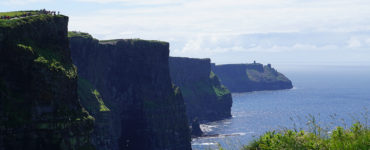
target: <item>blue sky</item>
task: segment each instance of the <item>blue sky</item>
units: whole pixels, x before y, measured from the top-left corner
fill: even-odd
[[[43,8],[60,11],[70,17],[69,30],[88,32],[99,39],[136,38],[169,41],[171,45],[171,55],[201,58],[209,57],[218,64],[233,63],[247,63],[256,60],[263,63],[270,63],[281,66],[308,64],[323,65],[370,65],[370,1],[364,0],[242,0],[116,0],[0,0],[0,11],[8,11],[30,9],[39,9]]]

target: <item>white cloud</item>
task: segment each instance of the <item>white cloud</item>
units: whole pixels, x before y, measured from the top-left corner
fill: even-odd
[[[85,2],[102,3],[106,4],[109,3],[122,3],[134,5],[143,5],[143,4],[147,5],[151,5],[156,4],[154,5],[167,4],[171,4],[175,2],[180,2],[184,0],[75,0],[81,2]]]
[[[24,5],[32,3],[38,3],[45,2],[49,2],[52,0],[2,0],[4,1],[0,2],[0,4],[5,5]]]
[[[348,42],[348,47],[351,48],[357,48],[362,46],[361,41],[358,39],[354,37],[352,37]]]
[[[112,8],[104,7],[88,14],[71,15],[70,29],[89,32],[101,39],[120,38],[137,38],[163,40],[171,42],[171,55],[199,57],[240,57],[256,53],[290,53],[294,52],[305,53],[312,52],[316,53],[327,52],[337,50],[358,49],[363,50],[369,48],[370,44],[369,36],[370,26],[370,1],[358,0],[317,0],[309,1],[287,0],[193,0],[160,0],[156,1],[146,0],[108,0],[103,2],[104,6],[109,5],[116,6]],[[99,0],[77,0],[88,3],[103,3]],[[358,39],[350,39],[354,36]]]
[[[260,55],[273,55],[278,56],[281,54],[299,54],[308,53],[305,59],[311,59],[310,55],[316,54],[327,55],[337,55],[342,53],[345,56],[344,52],[352,53],[355,55],[362,54],[363,57],[370,57],[369,51],[370,45],[360,44],[362,45],[353,45],[350,47],[348,41],[358,41],[362,43],[370,42],[370,32],[356,33],[357,32],[349,33],[335,33],[331,32],[321,33],[320,32],[314,33],[304,33],[294,32],[292,33],[268,33],[237,35],[223,35],[221,34],[205,35],[200,34],[191,39],[185,40],[187,42],[182,46],[172,48],[171,55],[177,56],[198,57],[208,57],[215,58],[215,61],[219,61],[218,57],[228,57],[232,60],[234,57]]]
[[[369,46],[370,46],[370,38],[366,38],[368,39],[365,39],[365,43]]]
[[[172,1],[166,0],[152,1],[138,0],[140,1],[120,0],[109,0],[104,2],[122,2],[122,9],[100,9],[90,15],[85,14],[78,18],[85,22],[90,21],[89,25],[92,23],[97,24],[93,32],[99,29],[101,24],[112,29],[121,28],[119,32],[128,32],[126,30],[137,33],[144,32],[144,36],[151,37],[158,32],[164,32],[165,34],[178,33],[186,33],[188,36],[200,33],[219,33],[232,34],[255,33],[284,32],[317,31],[336,31],[347,32],[361,30],[370,30],[370,10],[370,2],[365,5],[363,1],[356,0],[352,1],[341,0],[335,1],[330,0],[324,1],[302,2],[298,2],[294,0],[262,0],[258,1],[252,0],[241,1],[231,0],[224,0]],[[166,5],[155,7],[130,7],[136,4],[166,4],[168,3],[180,3],[177,5]],[[82,0],[92,2],[103,2],[94,0]],[[87,28],[79,24],[75,24],[82,28]],[[119,37],[119,34],[114,35]]]

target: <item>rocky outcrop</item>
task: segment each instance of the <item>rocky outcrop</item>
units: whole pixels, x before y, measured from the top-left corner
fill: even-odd
[[[66,150],[93,149],[89,143],[89,135],[93,129],[94,119],[82,108],[78,99],[77,90],[77,71],[71,60],[67,35],[68,17],[60,15],[55,16],[47,15],[39,15],[18,19],[0,21],[0,150],[41,150],[39,149]]]
[[[199,137],[203,135],[204,134],[200,127],[200,124],[197,118],[193,120],[191,124],[191,133],[192,137]]]
[[[232,92],[249,92],[253,91],[272,90],[290,89],[293,87],[291,81],[286,77],[282,74],[277,71],[276,69],[272,68],[270,64],[264,66],[258,63],[254,63],[250,64],[237,64],[217,65],[213,65],[212,69],[219,77],[224,85]]]
[[[211,70],[210,59],[196,59],[192,58],[170,57],[170,72],[172,80],[175,85],[179,86],[182,92],[185,102],[187,115],[190,123],[196,118],[200,121],[214,121],[223,119],[231,117],[231,113],[232,99],[230,92],[221,84],[218,78]]]
[[[82,77],[91,82],[94,87],[100,92],[112,114],[112,127],[114,131],[112,141],[114,149],[128,149],[132,150],[141,149],[162,150],[171,149],[182,150],[191,149],[190,140],[190,133],[185,112],[185,107],[180,90],[172,85],[169,73],[168,61],[169,53],[169,44],[165,42],[138,40],[140,39],[122,40],[98,41],[87,34],[72,32],[70,39],[72,54],[72,59],[79,69],[78,74]]]

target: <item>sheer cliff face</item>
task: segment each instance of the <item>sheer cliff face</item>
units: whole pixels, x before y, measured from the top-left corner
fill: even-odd
[[[71,61],[67,33],[68,18],[64,16],[57,16],[43,15],[11,20],[7,23],[0,24],[0,150],[30,150],[49,149],[62,150],[67,149],[72,150],[89,148],[89,135],[93,128],[94,119],[85,111],[82,108],[79,102],[77,94],[77,72]]]
[[[91,115],[95,118],[94,131],[92,132],[91,139],[90,137],[91,142],[97,150],[112,150],[113,148],[112,141],[111,143],[113,133],[114,131],[112,127],[112,123],[111,120],[112,116],[110,109],[106,106],[102,97],[99,92],[90,82],[85,79],[81,77],[79,77],[78,82],[78,94],[82,105],[89,113]]]
[[[286,77],[282,74],[276,71],[275,69],[268,65],[264,66],[258,63],[252,64],[239,64],[219,65],[213,66],[212,69],[219,77],[224,85],[232,92],[248,92],[252,91],[271,90],[289,89],[293,87],[291,81]]]
[[[186,107],[186,111],[190,121],[197,118],[201,121],[212,121],[219,120],[231,117],[231,112],[232,100],[230,92],[220,83],[218,78],[211,70],[210,59],[196,59],[190,58],[170,57],[170,74],[173,81],[175,85],[179,86],[182,92],[185,101]]]
[[[74,36],[70,38],[72,53],[72,59],[79,69],[79,75],[90,81],[100,92],[106,103],[112,113],[112,125],[114,130],[112,142],[116,149],[149,149],[153,150],[160,149],[191,149],[189,130],[187,123],[184,103],[179,89],[172,86],[169,74],[168,60],[169,50],[169,44],[164,42],[137,40],[125,40],[99,41],[95,40],[90,37]]]

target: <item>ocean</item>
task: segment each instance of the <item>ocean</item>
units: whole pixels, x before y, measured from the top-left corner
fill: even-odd
[[[232,113],[232,118],[219,121],[201,124],[201,127],[209,137],[196,138],[192,140],[192,148],[196,150],[201,149],[216,149],[218,144],[227,149],[240,149],[241,145],[249,143],[267,131],[276,130],[281,130],[285,128],[307,129],[307,122],[314,117],[318,124],[329,131],[337,126],[342,126],[347,127],[357,121],[366,122],[370,122],[367,118],[368,112],[370,108],[370,66],[305,66],[303,67],[293,67],[280,71],[293,81],[294,88],[289,90],[267,91],[263,91],[244,93],[232,93],[233,100]]]

